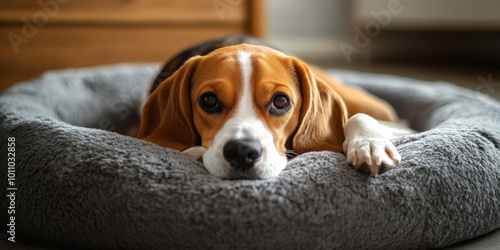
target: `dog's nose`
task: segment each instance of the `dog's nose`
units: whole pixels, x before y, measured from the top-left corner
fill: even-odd
[[[259,142],[255,140],[249,139],[242,139],[238,140],[234,140],[228,141],[225,145],[223,149],[223,154],[225,159],[230,163],[232,167],[237,168],[244,170],[253,167],[255,163],[262,153],[262,148]]]

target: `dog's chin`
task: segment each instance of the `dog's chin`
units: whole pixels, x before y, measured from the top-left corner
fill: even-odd
[[[267,162],[261,161],[257,162],[254,167],[244,170],[238,169],[231,166],[227,161],[223,160],[215,160],[207,154],[203,154],[203,164],[210,174],[222,179],[232,180],[245,179],[267,179],[277,177],[284,168],[286,167],[287,161],[286,157],[282,157],[278,158],[271,162]]]
[[[249,169],[251,170],[246,170],[242,171],[238,170],[231,170],[227,176],[220,176],[219,178],[223,179],[234,180],[248,179],[252,180],[267,179],[275,177],[277,177],[280,173],[282,169],[278,171],[271,173],[262,173],[262,171],[259,171],[255,169]]]
[[[226,180],[255,180],[271,178],[271,177],[264,178],[259,176],[252,171],[231,171],[231,172],[224,176],[217,176],[220,178]]]

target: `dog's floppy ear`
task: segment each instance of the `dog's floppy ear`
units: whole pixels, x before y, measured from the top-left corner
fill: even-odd
[[[190,147],[195,145],[198,137],[193,121],[190,98],[190,90],[191,80],[200,57],[194,57],[190,59],[172,75],[162,82],[150,96],[144,105],[141,119],[141,125],[137,137],[164,147],[170,148],[182,151]]]
[[[299,125],[292,141],[292,146],[294,151],[299,154],[311,151],[322,151],[324,150],[338,152],[342,152],[342,145],[345,139],[343,130],[348,118],[348,115],[346,107],[340,96],[324,81],[315,75],[308,65],[296,58],[291,58],[298,80],[302,96],[302,105],[300,113]]]

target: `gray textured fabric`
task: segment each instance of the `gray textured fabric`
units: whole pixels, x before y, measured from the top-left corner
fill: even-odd
[[[311,152],[293,159],[278,177],[266,180],[220,180],[208,174],[201,164],[174,151],[109,131],[119,129],[137,119],[136,111],[140,92],[145,81],[156,72],[157,65],[119,65],[107,67],[49,72],[23,85],[14,86],[0,96],[1,162],[6,167],[7,137],[16,137],[16,234],[20,236],[91,248],[172,249],[405,249],[445,246],[489,232],[500,227],[500,104],[494,100],[448,84],[430,84],[410,79],[341,71],[333,71],[335,75],[349,83],[362,86],[392,103],[401,117],[408,120],[412,127],[423,132],[393,140],[403,158],[398,168],[374,178],[355,171],[345,163],[345,155],[328,152]],[[7,225],[7,170],[0,171],[1,224]]]

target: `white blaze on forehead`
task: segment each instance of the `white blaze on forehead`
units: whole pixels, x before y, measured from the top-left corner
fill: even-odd
[[[247,118],[255,116],[253,109],[252,95],[251,78],[252,70],[251,53],[246,51],[238,51],[238,61],[241,71],[242,75],[243,91],[241,99],[238,105],[238,110],[235,117],[242,118]]]

